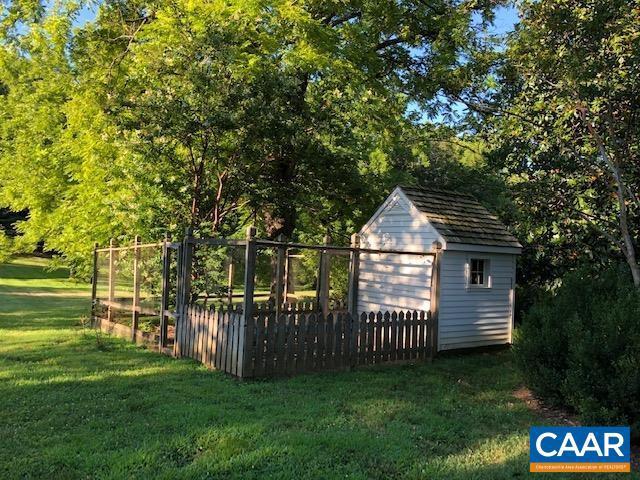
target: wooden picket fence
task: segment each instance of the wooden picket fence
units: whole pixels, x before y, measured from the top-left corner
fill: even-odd
[[[242,359],[239,353],[239,347],[243,315],[240,309],[210,307],[206,308],[196,305],[189,305],[180,317],[180,320],[177,325],[173,352],[176,357],[187,357],[192,358],[212,368],[224,371],[233,375],[240,376],[238,368]]]
[[[191,304],[184,313],[182,322],[178,323],[174,352],[176,356],[193,358],[211,367],[242,377],[260,377],[297,374],[301,372],[334,370],[369,364],[430,359],[433,355],[434,324],[429,312],[369,312],[356,317],[346,312],[331,313],[325,316],[320,313],[293,310],[278,316],[272,313],[259,312],[249,318],[246,324],[240,310],[205,308]]]

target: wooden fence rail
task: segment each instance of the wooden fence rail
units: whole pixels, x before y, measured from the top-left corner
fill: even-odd
[[[324,315],[316,312],[289,312],[277,316],[272,313],[259,313],[246,321],[240,310],[206,308],[191,304],[186,310],[183,323],[178,325],[174,353],[177,357],[191,357],[211,367],[242,377],[260,377],[297,374],[302,372],[334,370],[370,364],[431,359],[434,353],[431,340],[433,323],[429,312],[377,312],[353,316],[347,312]]]

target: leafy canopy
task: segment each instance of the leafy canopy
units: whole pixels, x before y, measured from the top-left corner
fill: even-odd
[[[266,235],[315,236],[329,229],[337,239],[360,224],[393,183],[406,180],[431,157],[428,138],[435,130],[409,111],[426,111],[438,103],[440,91],[461,89],[469,75],[468,51],[479,41],[474,14],[490,17],[494,2],[447,0],[374,1],[154,1],[120,0],[100,3],[95,21],[73,27],[81,4],[64,0],[52,6],[31,1],[10,3],[0,14],[0,203],[16,210],[29,209],[29,219],[19,226],[26,241],[44,240],[46,247],[63,253],[72,263],[87,258],[93,241],[104,243],[110,236],[126,239],[136,233],[157,238],[167,228],[176,234],[189,224],[204,234],[233,234],[247,221],[256,222]]]
[[[509,40],[502,61],[495,70],[497,88],[483,89],[481,100],[473,104],[483,116],[496,169],[503,169],[516,195],[522,212],[519,237],[529,245],[526,258],[529,281],[545,281],[582,262],[606,263],[611,256],[623,256],[640,282],[640,273],[634,253],[640,230],[640,204],[637,197],[640,186],[640,132],[638,94],[640,82],[640,25],[638,21],[639,3],[621,0],[606,1],[561,0],[552,2],[526,1],[521,6],[521,22]]]

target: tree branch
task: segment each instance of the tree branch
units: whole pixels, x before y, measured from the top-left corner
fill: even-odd
[[[403,43],[407,40],[397,37],[392,37],[377,44],[375,48],[375,51],[379,51],[398,44]]]
[[[545,126],[534,121],[521,114],[506,110],[494,105],[489,104],[483,101],[477,102],[465,99],[459,95],[451,95],[455,100],[462,103],[472,110],[482,113],[497,114],[511,116],[539,128],[546,129]]]
[[[363,12],[359,11],[353,11],[355,12],[348,13],[342,16],[334,18],[327,23],[334,28],[339,26],[353,19],[361,18]]]

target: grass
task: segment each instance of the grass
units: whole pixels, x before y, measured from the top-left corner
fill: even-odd
[[[175,360],[131,345],[121,340],[100,337],[80,326],[80,318],[88,312],[88,286],[70,282],[65,271],[45,271],[46,261],[23,257],[0,267],[0,454],[0,478],[321,478],[486,479],[521,478],[528,475],[528,427],[547,423],[512,395],[521,383],[508,352],[447,357],[430,364],[363,368],[352,372],[303,375],[289,379],[240,382],[188,360]]]

